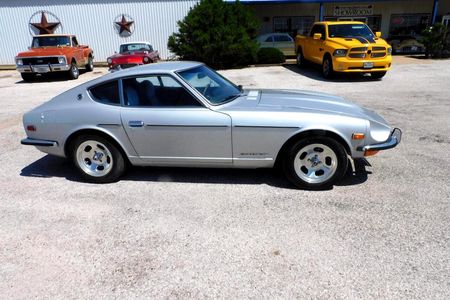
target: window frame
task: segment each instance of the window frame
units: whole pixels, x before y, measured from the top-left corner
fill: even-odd
[[[86,88],[88,94],[92,101],[93,101],[100,104],[105,105],[113,106],[117,107],[121,107],[123,102],[122,103],[121,88],[121,84],[119,81],[119,79],[112,79],[87,87],[89,88]],[[111,103],[107,103],[101,102],[94,97],[91,90],[95,88],[109,83],[113,82],[116,81],[118,85],[119,101],[119,103],[117,104]]]
[[[173,74],[169,73],[150,73],[152,74],[147,74],[131,75],[118,78],[119,84],[119,94],[121,106],[126,108],[133,109],[131,108],[138,109],[143,109],[141,108],[149,109],[147,108],[156,109],[172,109],[176,108],[183,109],[192,109],[207,108],[204,103],[200,100],[184,85]],[[165,76],[170,77],[191,95],[199,104],[199,106],[129,106],[125,104],[125,99],[123,91],[123,80],[134,78],[141,78],[150,77],[152,76],[156,77],[159,76]],[[159,77],[158,80],[159,82]]]

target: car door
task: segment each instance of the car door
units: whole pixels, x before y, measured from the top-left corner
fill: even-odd
[[[232,164],[231,120],[228,115],[212,110],[201,103],[190,91],[171,75],[163,74],[159,75],[149,75],[122,79],[122,89],[123,105],[121,113],[123,126],[139,157],[145,162],[152,165],[203,166],[212,165],[216,166]]]
[[[285,56],[295,55],[295,47],[293,39],[287,34],[282,34],[278,35],[274,35],[274,47],[277,48],[282,51]]]
[[[310,54],[310,59],[314,62],[320,64],[322,63],[322,61],[324,53],[324,44],[326,36],[325,26],[321,24],[316,24],[311,31],[310,37],[309,48],[308,50]],[[314,35],[315,33],[319,33],[322,35],[321,39],[314,39]]]
[[[74,53],[74,56],[77,62],[78,66],[81,66],[86,64],[83,53],[83,48],[79,45],[77,40],[75,36],[72,36],[71,40]]]

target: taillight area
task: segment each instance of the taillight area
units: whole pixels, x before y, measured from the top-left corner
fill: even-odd
[[[36,132],[36,126],[32,125],[27,125],[26,128],[26,130],[32,132]]]

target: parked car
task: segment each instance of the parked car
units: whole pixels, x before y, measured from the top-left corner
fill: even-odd
[[[276,48],[283,52],[285,56],[296,56],[295,49],[295,45],[294,40],[289,34],[285,33],[271,33],[267,34],[261,35],[256,38],[261,48]]]
[[[134,42],[130,43],[125,43],[120,45],[119,52],[107,58],[107,62],[110,70],[114,70],[123,69],[140,65],[152,63],[156,62],[160,60],[159,53],[158,51],[154,50],[151,44],[147,42]]]
[[[373,33],[365,23],[353,21],[331,21],[329,22],[315,22],[308,36],[297,36],[296,41],[297,65],[303,67],[306,61],[308,61],[322,66],[322,75],[326,78],[332,77],[335,72],[344,73],[370,73],[373,78],[382,78],[391,67],[392,59],[392,48],[386,41],[382,39],[380,32]]]
[[[24,81],[30,81],[35,79],[36,75],[54,72],[63,72],[68,75],[70,79],[77,79],[79,75],[79,69],[84,69],[87,71],[92,71],[94,67],[93,62],[94,57],[92,49],[88,46],[79,44],[75,35],[62,35],[48,34],[46,35],[38,35],[33,37],[31,46],[28,51],[20,52],[15,58],[17,70],[20,72]]]
[[[118,180],[128,164],[139,166],[217,167],[242,168],[271,168],[278,164],[282,166],[288,179],[298,187],[316,189],[328,187],[336,182],[347,172],[349,158],[363,158],[374,154],[378,151],[395,147],[401,140],[401,131],[390,127],[384,119],[374,112],[360,107],[336,96],[313,92],[294,90],[243,90],[201,63],[180,61],[153,64],[111,73],[71,89],[27,113],[22,118],[27,137],[20,142],[25,145],[31,145],[48,154],[71,158],[83,178],[90,182],[104,183]]]
[[[396,38],[389,41],[389,43],[392,47],[393,54],[417,54],[424,53],[425,51],[425,46],[419,42],[418,42],[416,38],[409,37],[406,37],[402,38]]]

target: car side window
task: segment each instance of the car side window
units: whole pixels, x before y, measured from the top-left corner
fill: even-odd
[[[314,25],[311,30],[310,35],[310,37],[314,37],[315,32],[316,33],[320,33],[322,36],[321,40],[322,39],[325,39],[325,27],[322,25]]]
[[[273,36],[271,36],[267,37],[267,39],[263,42],[273,42]]]
[[[286,35],[278,35],[274,36],[274,38],[275,42],[292,42],[293,40],[290,36]]]
[[[78,43],[76,37],[72,37],[72,46],[74,47],[78,46]]]
[[[186,90],[180,83],[170,76],[166,75],[151,75],[145,76],[122,79],[124,100],[126,106],[137,107],[198,107],[202,106],[194,97],[191,93]]]
[[[120,99],[119,94],[118,81],[112,81],[104,84],[98,85],[93,87],[89,90],[92,97],[95,101],[105,104],[114,105],[120,105]]]

